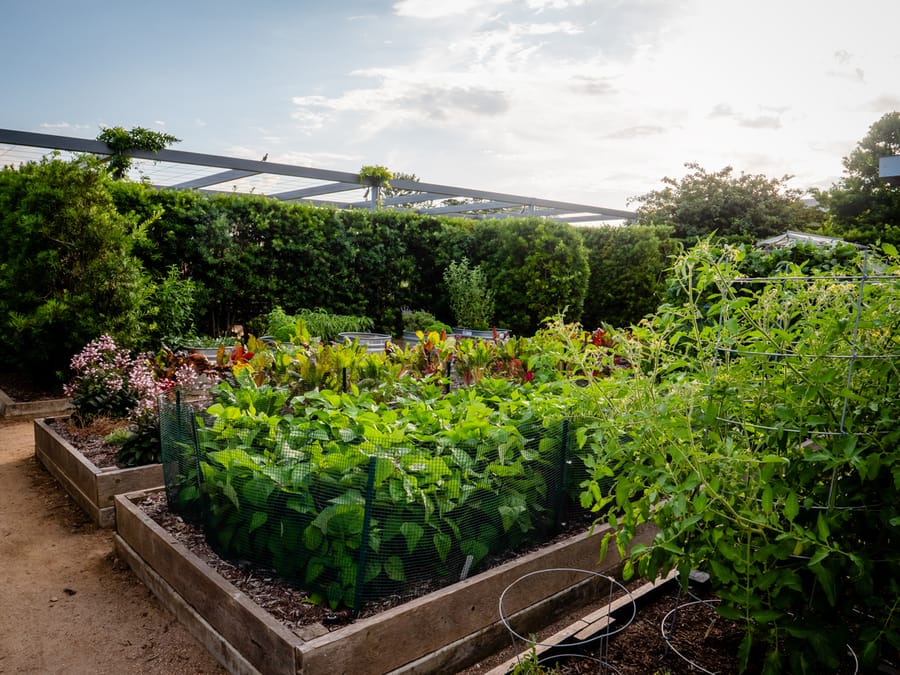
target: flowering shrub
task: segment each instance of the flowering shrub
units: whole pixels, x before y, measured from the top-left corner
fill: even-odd
[[[131,355],[128,350],[119,347],[109,335],[105,334],[90,343],[79,353],[72,357],[70,365],[75,375],[64,387],[65,394],[72,398],[75,422],[84,425],[99,417],[125,419],[139,427],[155,427],[157,423],[157,399],[159,395],[176,389],[193,390],[201,386],[215,384],[219,378],[209,371],[215,370],[203,359],[180,358],[167,351],[155,356],[149,354]]]
[[[153,372],[146,363],[132,357],[128,350],[119,347],[109,335],[105,334],[90,343],[80,352],[72,357],[70,364],[74,377],[63,386],[65,394],[71,397],[75,411],[74,417],[79,424],[87,424],[96,417],[128,418],[137,422],[148,415],[149,411],[155,410],[155,397],[161,390],[153,376]]]

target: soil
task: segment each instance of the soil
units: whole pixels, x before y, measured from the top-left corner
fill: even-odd
[[[36,384],[24,374],[7,371],[0,371],[0,389],[13,400],[19,402],[28,402],[60,398],[64,396],[61,384],[51,385],[40,385]]]
[[[224,671],[207,652],[155,598],[113,554],[113,531],[96,528],[48,473],[34,459],[33,421],[0,422],[0,569],[4,570],[0,591],[0,673],[172,674],[223,675]]]
[[[106,442],[104,438],[114,431],[127,425],[122,420],[99,419],[84,427],[79,427],[71,422],[70,418],[46,418],[46,423],[59,435],[78,449],[91,463],[100,468],[117,466],[116,456],[120,446]]]

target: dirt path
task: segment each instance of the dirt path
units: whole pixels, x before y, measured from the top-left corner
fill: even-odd
[[[0,673],[181,674],[212,675],[226,673],[113,554],[113,532],[96,528],[52,478],[34,459],[33,422],[0,422]]]

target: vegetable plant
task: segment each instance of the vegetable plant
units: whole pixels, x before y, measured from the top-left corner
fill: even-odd
[[[264,350],[233,369],[234,380],[219,385],[214,402],[199,419],[199,463],[186,448],[183,489],[176,502],[203,512],[212,542],[224,555],[257,560],[299,580],[323,602],[359,607],[360,597],[396,590],[418,578],[451,581],[495,553],[556,531],[566,500],[576,504],[588,457],[596,452],[571,411],[591,412],[584,389],[561,377],[533,383],[523,369],[529,348],[515,339],[503,344],[485,342],[483,369],[469,386],[450,388],[443,365],[463,353],[457,341],[432,333],[414,349],[368,354],[351,346],[319,344]],[[580,356],[585,345],[576,340],[572,346]],[[478,341],[466,341],[466,349],[480,349]]]
[[[761,280],[740,276],[741,249],[700,246],[680,257],[675,278],[687,300],[636,329],[635,376],[627,385],[613,379],[605,382],[612,415],[586,431],[606,452],[584,484],[583,500],[619,531],[604,541],[631,555],[624,571],[654,577],[675,567],[685,582],[690,569],[706,569],[721,600],[719,614],[743,622],[747,632],[738,656],[743,669],[766,673],[834,671],[849,644],[866,667],[875,667],[882,651],[900,646],[900,518],[896,510],[900,488],[900,427],[897,319],[900,300],[896,258],[856,259],[848,265],[808,276],[800,266],[788,266],[782,276]],[[638,523],[654,521],[660,532],[651,545],[624,549]],[[600,481],[615,476],[615,488],[604,492]]]

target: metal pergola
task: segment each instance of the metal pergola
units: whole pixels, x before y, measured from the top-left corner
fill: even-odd
[[[158,189],[190,189],[212,194],[223,193],[258,194],[288,202],[300,202],[339,208],[373,209],[378,208],[407,211],[424,214],[445,215],[473,218],[499,218],[517,216],[535,216],[571,223],[635,220],[636,214],[631,211],[402,179],[390,180],[391,190],[381,195],[379,187],[361,183],[359,174],[241,158],[165,149],[155,153],[138,150],[121,153],[135,159],[129,177],[147,181]],[[17,166],[23,162],[35,161],[52,152],[108,156],[114,154],[105,142],[91,139],[4,129],[0,129],[0,165]]]

